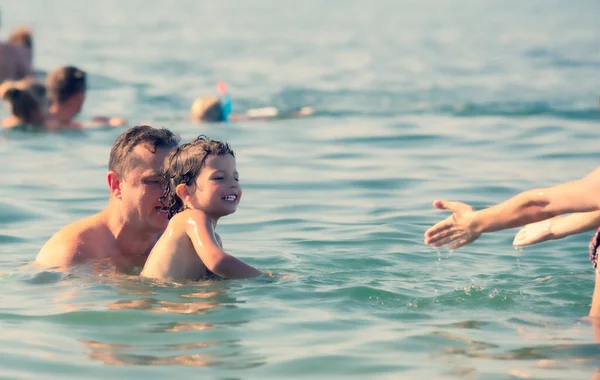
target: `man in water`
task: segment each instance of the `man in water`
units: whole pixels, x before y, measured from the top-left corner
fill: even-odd
[[[136,126],[126,131],[115,140],[110,153],[107,178],[110,195],[108,204],[104,210],[67,226],[63,228],[47,241],[38,254],[36,261],[40,266],[64,268],[100,259],[109,260],[117,269],[124,270],[138,266],[143,266],[149,253],[160,235],[168,224],[167,208],[162,205],[161,200],[163,189],[161,181],[163,173],[163,162],[168,153],[179,145],[179,138],[167,129],[158,129],[147,126]]]

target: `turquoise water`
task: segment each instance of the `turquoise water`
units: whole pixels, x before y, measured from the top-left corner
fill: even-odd
[[[50,236],[62,226],[104,208],[107,198],[105,175],[110,145],[123,130],[100,129],[79,133],[35,134],[14,132],[0,134],[0,378],[213,378],[217,379],[348,378],[365,379],[438,378],[502,379],[506,378],[589,379],[600,370],[600,335],[585,318],[591,302],[593,274],[587,255],[589,233],[516,251],[510,246],[516,230],[495,233],[455,252],[423,246],[423,231],[446,215],[431,208],[432,199],[447,198],[486,207],[524,190],[579,178],[597,167],[600,81],[599,1],[466,2],[422,1],[239,2],[179,1],[80,2],[2,1],[2,33],[26,22],[36,29],[36,66],[46,71],[63,64],[77,64],[90,73],[90,90],[83,116],[122,115],[133,124],[145,122],[174,129],[186,140],[203,133],[230,141],[236,151],[245,196],[237,213],[220,222],[219,230],[228,251],[260,268],[293,276],[278,280],[228,281],[161,287],[105,271],[100,278],[84,267],[67,274],[41,272],[27,265]],[[193,125],[186,120],[188,107],[196,96],[215,93],[218,80],[228,81],[236,111],[258,106],[295,107],[310,103],[319,112],[312,118],[219,125]]]

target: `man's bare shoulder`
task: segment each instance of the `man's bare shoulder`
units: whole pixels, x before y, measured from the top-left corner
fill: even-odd
[[[85,262],[90,259],[98,257],[100,249],[103,245],[102,243],[109,237],[110,233],[107,227],[105,218],[103,214],[99,213],[70,224],[64,227],[56,233],[47,241],[38,254],[36,259],[36,263],[45,267],[67,267]]]

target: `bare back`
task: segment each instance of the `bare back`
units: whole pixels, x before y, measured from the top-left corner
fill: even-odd
[[[31,69],[26,61],[25,57],[18,47],[10,44],[0,43],[0,83],[6,80],[18,80],[23,78],[32,74]]]
[[[152,250],[141,273],[141,276],[152,278],[167,280],[181,280],[185,279],[192,280],[198,280],[206,276],[209,272],[196,250],[188,234],[187,230],[189,227],[188,219],[189,217],[188,212],[184,211],[176,215],[171,219],[167,228]],[[216,235],[215,237],[221,246],[220,239]]]

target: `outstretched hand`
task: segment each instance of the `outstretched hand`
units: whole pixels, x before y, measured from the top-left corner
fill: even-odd
[[[553,239],[552,238],[552,219],[549,219],[529,224],[522,228],[516,235],[513,241],[513,245],[516,247],[526,246]]]
[[[449,249],[456,249],[462,246],[470,243],[476,240],[481,234],[475,230],[472,221],[472,215],[474,211],[472,207],[464,203],[458,202],[452,202],[441,200],[435,200],[433,206],[438,209],[450,211],[453,213],[444,220],[436,224],[427,230],[424,235],[424,243],[436,247],[447,245]]]
[[[103,126],[119,127],[123,126],[127,123],[125,119],[121,117],[95,116],[92,120],[91,119],[92,123],[99,124]]]

